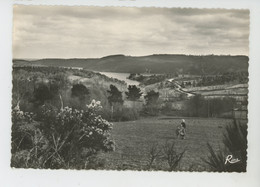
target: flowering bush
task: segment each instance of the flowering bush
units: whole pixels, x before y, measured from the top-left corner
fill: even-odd
[[[35,160],[32,162],[28,161],[20,167],[52,168],[84,168],[89,157],[95,155],[100,151],[110,151],[114,150],[114,143],[110,138],[110,132],[112,128],[112,124],[105,120],[99,115],[97,113],[101,108],[100,102],[94,100],[87,106],[87,110],[79,110],[66,107],[62,109],[58,110],[49,105],[43,105],[40,112],[29,120],[27,120],[26,114],[19,110],[13,109],[13,127],[20,126],[21,120],[23,118],[25,125],[32,125],[38,133],[37,132],[38,139],[40,138],[42,142],[41,144],[30,143],[26,148],[14,151],[17,153],[20,151],[32,160]],[[21,141],[22,136],[16,137],[15,134],[17,128],[13,128],[14,133],[12,139],[15,140]],[[38,150],[37,154],[33,157],[29,154],[35,149],[35,145]],[[36,139],[36,133],[33,133],[31,139]],[[13,157],[15,162],[17,155]],[[22,133],[26,134],[26,131],[22,131]],[[20,166],[12,164],[16,167]],[[30,165],[27,163],[33,163]],[[38,165],[34,165],[36,162]]]
[[[46,139],[43,137],[41,132],[38,127],[39,123],[33,120],[34,116],[33,113],[30,113],[21,111],[19,105],[18,105],[13,109],[12,114],[12,123],[13,121],[12,130],[12,161],[11,165],[16,167],[20,166],[25,167],[29,167],[38,165],[41,160],[39,156],[42,154],[46,147]]]

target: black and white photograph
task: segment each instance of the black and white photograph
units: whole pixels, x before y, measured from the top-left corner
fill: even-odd
[[[249,51],[250,9],[170,8],[146,7],[127,7],[20,5],[13,5],[12,103],[11,156],[10,168],[98,170],[135,171],[153,171],[174,172],[178,171],[215,172],[247,172],[248,124],[248,111]]]
[[[1,80],[0,113],[1,117],[0,142],[0,186],[18,187],[75,187],[91,186],[96,187],[170,187],[174,186],[185,187],[193,186],[206,187],[240,187],[245,186],[256,187],[260,185],[259,174],[260,170],[259,123],[260,86],[259,82],[260,58],[259,48],[260,38],[260,2],[256,0],[159,0],[13,0],[0,2],[0,38]]]

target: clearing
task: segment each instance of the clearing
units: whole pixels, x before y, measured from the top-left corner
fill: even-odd
[[[178,139],[175,133],[176,127],[180,124],[181,119],[165,117],[154,117],[147,119],[141,119],[136,121],[126,122],[117,122],[113,124],[112,136],[116,143],[116,152],[104,153],[101,157],[106,159],[105,169],[140,170],[146,170],[149,157],[149,151],[153,145],[157,144],[161,149],[167,141],[169,143],[175,142],[177,152],[180,152],[186,148],[186,151],[180,163],[178,170],[185,171],[191,170],[198,171],[202,171],[209,170],[208,166],[203,162],[201,158],[206,158],[209,153],[206,143],[208,142],[213,146],[214,150],[223,150],[224,146],[222,142],[223,134],[226,125],[232,124],[232,119],[198,118],[186,118],[187,130],[187,135],[185,140]],[[164,158],[159,158],[153,164],[152,169],[157,170],[167,170],[168,166],[167,162]]]

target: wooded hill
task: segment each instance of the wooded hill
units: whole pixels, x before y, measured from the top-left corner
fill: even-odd
[[[142,56],[138,57],[134,56],[116,55],[109,56],[101,58],[79,59],[49,59],[29,60],[13,59],[13,65],[18,66],[30,65],[35,66],[48,66],[71,67],[80,67],[95,71],[117,72],[134,73],[144,73],[145,71],[149,71],[152,73],[173,73],[194,74],[198,75],[205,74],[220,74],[226,72],[241,72],[248,71],[248,64],[249,58],[246,56],[239,56],[219,55],[221,56],[213,55],[202,56],[184,55],[157,54],[159,55]]]

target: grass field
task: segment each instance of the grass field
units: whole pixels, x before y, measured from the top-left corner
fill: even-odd
[[[193,170],[194,171],[205,171],[209,170],[208,166],[203,162],[201,158],[206,158],[209,153],[206,144],[208,141],[216,151],[224,148],[222,141],[223,133],[226,125],[231,124],[233,120],[227,119],[222,119],[192,118],[186,119],[187,129],[187,135],[185,140],[177,139],[175,132],[177,127],[180,123],[182,119],[160,118],[141,119],[137,121],[114,123],[112,135],[116,143],[116,152],[104,153],[101,157],[106,159],[105,169],[140,170],[147,170],[148,161],[150,148],[156,143],[160,148],[167,142],[175,142],[177,152],[187,149],[180,163],[178,170],[183,171]],[[153,164],[151,169],[156,170],[168,170],[167,160],[159,157]]]

